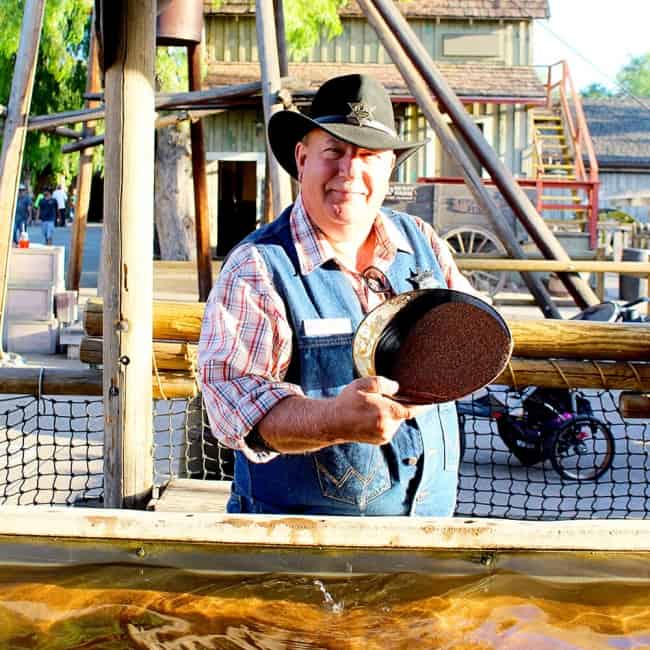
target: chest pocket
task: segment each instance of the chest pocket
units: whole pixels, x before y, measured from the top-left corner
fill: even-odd
[[[297,342],[299,358],[299,382],[306,395],[312,397],[332,397],[338,394],[344,386],[350,383],[354,378],[352,359],[352,349],[353,333],[319,336],[299,336]]]

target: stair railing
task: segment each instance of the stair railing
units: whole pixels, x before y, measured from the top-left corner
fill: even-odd
[[[580,96],[576,90],[566,61],[560,61],[548,67],[546,88],[547,94],[547,108],[552,109],[557,102],[560,106],[563,120],[567,127],[574,153],[577,180],[591,183],[589,194],[590,213],[589,224],[590,237],[594,246],[597,238],[599,168],[591,136],[589,131]],[[589,172],[587,175],[583,155],[585,153],[589,164]]]

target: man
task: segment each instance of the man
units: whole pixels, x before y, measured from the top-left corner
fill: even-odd
[[[32,219],[32,200],[28,193],[25,184],[19,184],[19,193],[16,205],[14,225],[13,238],[14,244],[18,245],[19,240],[22,230],[28,226]]]
[[[391,100],[381,84],[366,75],[349,75],[328,80],[314,96],[310,118],[295,111],[279,111],[269,122],[269,142],[278,161],[300,184],[300,196],[274,222],[252,234],[230,253],[207,303],[199,347],[200,377],[212,430],[221,442],[235,450],[235,472],[228,512],[363,515],[452,515],[455,505],[459,457],[457,420],[454,404],[412,407],[392,399],[400,387],[384,376],[355,379],[351,349],[353,333],[365,314],[387,297],[367,280],[369,269],[377,269],[396,293],[414,289],[407,279],[417,271],[431,270],[440,283],[459,290],[472,290],[441,241],[422,220],[381,208],[394,167],[425,143],[405,143],[396,135]]]
[[[44,191],[43,199],[40,201],[38,211],[38,216],[41,222],[41,227],[44,240],[46,245],[52,245],[54,231],[58,208],[56,200],[52,196],[51,190],[47,187]]]
[[[54,192],[53,191],[52,197],[56,200],[57,206],[57,213],[56,226],[66,226],[66,206],[68,198],[66,193],[63,189],[61,184],[59,184]]]

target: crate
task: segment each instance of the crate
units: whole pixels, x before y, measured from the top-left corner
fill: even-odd
[[[12,248],[9,261],[8,282],[15,285],[51,285],[60,290],[64,289],[64,246],[46,246],[32,243],[28,249]]]
[[[8,352],[40,354],[53,354],[57,353],[58,335],[58,322],[55,318],[48,321],[26,320],[5,320],[4,336],[5,342],[5,348]]]
[[[55,290],[53,286],[43,285],[22,286],[10,284],[7,289],[6,308],[6,318],[9,320],[35,320],[48,321],[54,318],[54,298]]]

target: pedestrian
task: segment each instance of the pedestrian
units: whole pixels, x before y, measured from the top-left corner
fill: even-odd
[[[355,379],[352,354],[353,333],[365,314],[386,299],[386,291],[377,289],[368,271],[378,272],[396,293],[413,289],[407,279],[413,271],[430,271],[444,287],[471,292],[471,287],[453,261],[448,248],[426,222],[409,215],[381,208],[393,169],[425,143],[404,141],[397,135],[391,99],[380,83],[365,74],[331,78],[316,92],[309,117],[291,110],[277,112],[269,122],[269,140],[276,159],[300,184],[298,199],[272,222],[251,234],[228,255],[208,300],[199,343],[199,376],[212,432],[221,443],[235,450],[235,467],[228,512],[351,515],[452,515],[455,507],[459,459],[459,432],[454,403],[411,407],[391,398],[399,391],[398,383],[381,376]]]
[[[56,200],[57,206],[57,213],[56,226],[66,226],[66,207],[68,198],[66,193],[63,189],[61,184],[59,184],[54,192],[53,191],[52,197]]]
[[[33,203],[25,185],[20,183],[19,188],[19,194],[17,199],[14,222],[13,237],[14,244],[17,245],[19,241],[22,230],[30,224],[32,219],[32,207]]]
[[[45,188],[43,199],[39,202],[38,216],[41,222],[41,227],[44,240],[46,245],[52,245],[53,236],[58,210],[58,206],[57,201],[53,198],[52,193],[50,188]]]

